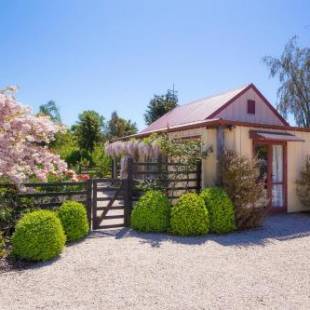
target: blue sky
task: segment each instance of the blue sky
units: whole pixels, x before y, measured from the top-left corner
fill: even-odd
[[[20,88],[17,98],[23,103],[32,106],[35,112],[40,105],[53,98],[59,107],[64,122],[69,125],[75,122],[80,112],[92,108],[108,118],[113,110],[117,110],[121,116],[136,121],[141,130],[144,126],[143,113],[153,94],[162,94],[174,84],[178,91],[180,104],[252,82],[261,90],[272,103],[276,103],[277,81],[269,78],[268,71],[261,60],[264,55],[279,56],[289,38],[296,34],[299,38],[300,45],[310,46],[310,2],[296,0],[224,1],[136,0],[91,0],[87,1],[81,0],[0,0],[0,88],[16,83]]]

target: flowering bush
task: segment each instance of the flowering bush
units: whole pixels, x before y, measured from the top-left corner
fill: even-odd
[[[30,109],[19,104],[16,100],[12,93],[12,88],[0,92],[0,176],[8,179],[18,185],[25,181],[29,177],[33,176],[41,180],[46,180],[48,174],[52,173],[57,175],[62,174],[67,171],[67,165],[58,155],[52,154],[46,145],[53,140],[56,133],[61,130],[61,127],[53,122],[47,116],[36,116],[32,114]]]

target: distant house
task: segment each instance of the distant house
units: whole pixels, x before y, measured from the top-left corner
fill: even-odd
[[[225,148],[234,150],[241,154],[249,157],[258,156],[262,164],[261,171],[266,177],[266,191],[270,199],[271,206],[275,212],[291,212],[300,211],[304,208],[300,203],[296,195],[296,180],[305,161],[306,155],[310,154],[310,129],[291,127],[288,123],[253,84],[251,84],[240,88],[183,105],[177,107],[154,122],[135,136],[142,137],[153,133],[166,132],[177,138],[200,139],[203,147],[212,146],[214,151],[202,162],[202,186],[215,184],[217,177],[217,160]]]

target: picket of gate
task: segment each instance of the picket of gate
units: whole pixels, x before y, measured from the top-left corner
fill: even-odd
[[[124,226],[125,211],[124,196],[124,190],[125,188],[123,180],[108,178],[103,179],[93,179],[93,202],[92,209],[93,229],[108,228],[120,227]]]

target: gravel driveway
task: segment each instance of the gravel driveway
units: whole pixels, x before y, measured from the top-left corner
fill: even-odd
[[[48,264],[41,264],[31,269],[0,274],[0,309],[149,309],[310,309],[310,215],[283,215],[270,217],[262,229],[222,236],[210,236],[194,238],[185,238],[173,237],[160,234],[139,234],[126,229],[96,232],[83,242],[68,247],[60,258]]]

